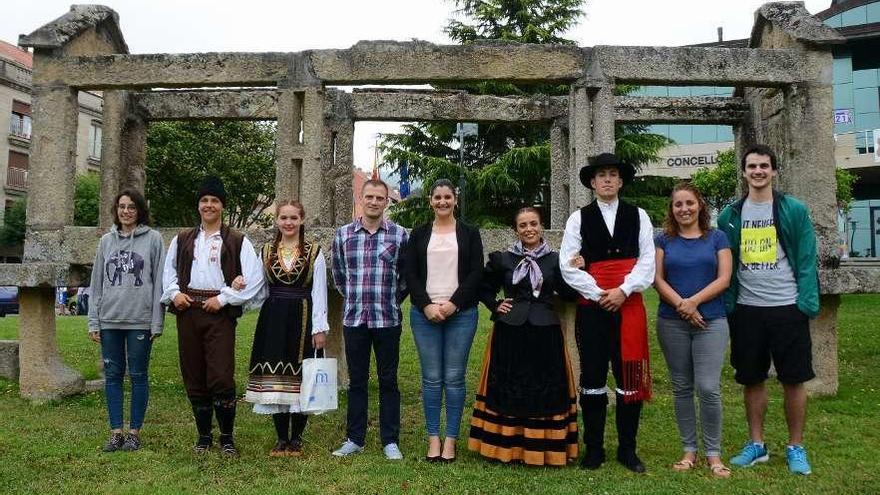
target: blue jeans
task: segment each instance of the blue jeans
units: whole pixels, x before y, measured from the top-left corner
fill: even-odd
[[[131,384],[130,429],[138,429],[142,427],[149,396],[148,370],[151,347],[150,330],[101,330],[101,348],[105,374],[105,391],[110,425],[111,429],[121,429],[123,425],[123,382],[127,363]]]
[[[458,438],[466,391],[465,381],[468,359],[478,320],[477,307],[462,310],[440,323],[435,323],[427,319],[422,311],[415,308],[411,308],[410,321],[421,365],[423,399],[427,436],[440,436],[440,413],[444,389],[446,397],[446,438]]]

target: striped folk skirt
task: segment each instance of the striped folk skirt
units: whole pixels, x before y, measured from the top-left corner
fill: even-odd
[[[529,465],[563,466],[578,456],[577,393],[563,334],[558,325],[538,327],[529,325],[512,326],[497,322],[492,332],[485,354],[481,378],[472,415],[468,448],[485,457],[503,462],[522,462]]]

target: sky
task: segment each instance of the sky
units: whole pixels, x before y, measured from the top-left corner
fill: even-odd
[[[361,40],[423,40],[442,44],[450,42],[442,30],[456,7],[450,0],[252,0],[246,2],[223,0],[107,0],[103,2],[119,14],[122,31],[132,53],[181,53],[231,51],[298,51],[307,49],[346,48]],[[717,28],[722,26],[725,40],[745,38],[750,35],[755,10],[764,2],[760,0],[586,0],[581,23],[565,35],[582,46],[609,45],[638,45],[673,46],[717,41]],[[32,0],[27,2],[4,3],[0,17],[0,39],[17,45],[18,34],[27,33],[66,13],[72,0]],[[386,123],[357,123],[355,139],[355,165],[367,169],[373,160],[372,146],[377,132],[394,132],[400,124]],[[807,10],[815,14],[830,7],[831,0],[805,0]]]

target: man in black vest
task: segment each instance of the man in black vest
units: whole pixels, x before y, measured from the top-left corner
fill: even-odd
[[[218,177],[208,177],[201,185],[198,195],[198,206],[201,222],[197,227],[183,230],[171,241],[164,264],[162,301],[177,317],[180,366],[187,394],[192,406],[199,437],[194,449],[195,453],[203,453],[209,450],[213,442],[211,417],[216,413],[220,434],[220,451],[229,456],[239,455],[233,441],[236,399],[234,376],[234,353],[236,320],[242,314],[241,306],[259,292],[264,283],[262,266],[253,246],[245,236],[222,223],[222,213],[226,198],[225,188]],[[233,281],[240,276],[248,283],[240,290],[232,289]]]
[[[653,228],[645,211],[620,200],[618,195],[622,186],[633,179],[636,169],[610,152],[593,157],[580,171],[580,181],[593,191],[596,199],[571,215],[567,221],[560,253],[560,267],[564,280],[580,294],[576,315],[575,332],[580,358],[580,400],[583,416],[586,453],[580,464],[585,469],[598,469],[605,460],[604,431],[608,398],[607,377],[609,361],[616,383],[616,422],[618,437],[617,460],[628,469],[641,474],[646,470],[636,453],[636,441],[642,401],[651,398],[651,381],[648,357],[647,320],[641,292],[652,285],[654,277],[654,259]]]

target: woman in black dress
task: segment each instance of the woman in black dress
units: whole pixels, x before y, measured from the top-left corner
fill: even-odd
[[[519,240],[506,251],[491,253],[484,272],[481,300],[490,310],[495,323],[485,355],[482,374],[473,411],[468,448],[486,457],[504,462],[519,461],[532,465],[564,465],[578,456],[576,388],[562,330],[553,305],[554,292],[572,300],[575,294],[563,281],[559,269],[558,256],[543,239],[539,213],[535,208],[524,208],[516,214],[514,226]],[[505,299],[496,300],[496,295],[503,286]]]
[[[262,254],[267,285],[261,297],[265,298],[257,323],[249,368],[250,373],[245,400],[254,403],[254,413],[272,415],[278,439],[270,453],[272,457],[302,455],[302,436],[308,417],[300,412],[299,392],[302,380],[302,360],[324,346],[329,328],[327,320],[326,265],[318,244],[304,240],[304,209],[298,201],[285,201],[278,204],[276,211],[276,223],[278,231],[273,242],[263,245]]]

